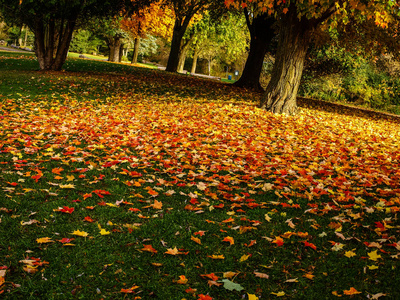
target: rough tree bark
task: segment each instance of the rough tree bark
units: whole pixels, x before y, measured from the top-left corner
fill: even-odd
[[[312,32],[319,24],[335,12],[335,7],[333,6],[326,11],[320,18],[316,19],[298,18],[295,4],[291,4],[287,13],[282,15],[280,27],[278,47],[270,81],[260,102],[260,107],[275,113],[283,113],[291,115],[296,114],[297,110],[297,105],[296,98],[304,66],[304,62],[310,41]]]
[[[40,70],[51,70],[60,71],[66,59],[69,47],[74,29],[76,24],[77,14],[74,18],[70,18],[68,21],[62,20],[57,24],[55,20],[50,20],[48,23],[41,19],[35,19],[33,30],[35,35],[35,51],[39,64]]]
[[[185,33],[189,23],[192,16],[186,16],[183,18],[176,18],[173,30],[173,35],[171,43],[171,48],[166,69],[166,71],[171,72],[177,72],[179,63],[179,58],[181,51],[181,47],[182,39]]]
[[[250,34],[250,48],[248,57],[240,79],[234,83],[235,86],[262,91],[264,91],[259,81],[263,65],[264,59],[272,40],[275,35],[272,25],[275,23],[275,18],[267,14],[267,13],[256,16],[253,20],[253,22],[250,21],[248,9],[244,9],[244,13],[246,17],[246,21]]]
[[[118,35],[115,36],[110,38],[108,43],[109,49],[109,56],[108,61],[113,62],[119,62],[121,61],[120,58],[122,44],[121,37]]]

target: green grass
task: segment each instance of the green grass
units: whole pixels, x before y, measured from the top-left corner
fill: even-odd
[[[3,299],[141,299],[199,299],[201,294],[217,299],[248,299],[248,294],[271,300],[280,292],[286,293],[280,299],[336,299],[333,293],[352,298],[384,294],[390,299],[399,298],[399,226],[397,221],[399,208],[399,137],[398,122],[368,115],[346,113],[340,108],[306,108],[306,102],[297,117],[277,116],[255,108],[259,95],[223,83],[126,65],[92,60],[68,59],[63,72],[40,72],[33,56],[0,52],[0,267],[6,270],[5,281],[0,287]],[[242,291],[225,289],[221,281],[225,272],[237,273],[229,280],[243,287]],[[29,274],[21,261],[33,257],[45,263]],[[351,296],[343,295],[352,287],[361,293]],[[219,277],[216,283],[203,275],[212,273]],[[72,235],[77,230],[88,232],[88,237]],[[59,242],[64,238],[74,238],[69,246]],[[281,236],[285,244],[280,246],[272,241]],[[177,282],[182,274],[188,279],[186,285]],[[38,243],[37,238],[51,238],[50,243]],[[177,255],[165,254],[176,247],[181,253]],[[145,245],[151,245],[158,253],[145,251]],[[120,292],[137,285],[132,294]],[[234,244],[224,241],[225,237],[233,237]],[[63,212],[63,207],[74,208],[71,213]],[[212,259],[213,255],[223,255],[225,259]],[[188,288],[196,289],[195,295],[186,292]],[[374,250],[381,258],[372,259]],[[192,238],[200,238],[201,244],[196,243]],[[269,278],[256,277],[258,272]],[[101,235],[103,228],[110,234]],[[94,222],[84,221],[89,216]]]

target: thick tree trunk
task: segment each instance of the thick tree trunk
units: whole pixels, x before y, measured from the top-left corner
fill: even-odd
[[[74,29],[75,29],[76,21],[67,21],[64,31],[62,34],[62,37],[60,37],[56,55],[53,67],[53,70],[57,70],[57,71],[61,70],[63,65],[65,62],[67,58],[69,47],[71,42]]]
[[[137,63],[139,51],[140,43],[140,38],[138,37],[135,38],[134,47],[132,60],[131,62],[132,64]]]
[[[109,44],[108,42],[109,50],[109,56],[108,61],[113,62],[119,62],[120,60],[120,55],[121,43],[122,45],[120,36],[114,36],[109,39]]]
[[[304,18],[298,19],[295,6],[291,5],[290,9],[286,14],[282,15],[279,36],[279,42],[271,79],[261,100],[260,107],[275,113],[285,113],[291,115],[297,113],[297,107],[296,98],[303,70],[307,50],[310,42],[310,38],[313,27],[311,21]]]
[[[173,35],[171,43],[171,48],[166,69],[166,71],[171,72],[177,72],[179,64],[179,60],[181,48],[182,39],[185,33],[190,20],[193,16],[185,16],[185,18],[181,19],[180,18],[176,18],[173,31]]]
[[[198,56],[199,54],[199,50],[196,48],[194,52],[193,59],[193,61],[191,69],[191,74],[195,74],[196,69],[197,65]]]
[[[35,35],[35,51],[39,64],[40,70],[53,70],[57,71],[61,70],[63,65],[65,62],[72,37],[73,32],[76,24],[77,14],[76,16],[64,24],[64,21],[58,21],[59,25],[58,30],[56,28],[56,21],[52,20],[47,23],[45,23],[40,19],[35,20],[33,31]]]
[[[240,78],[234,85],[240,87],[258,90],[262,91],[263,89],[259,81],[263,66],[264,59],[272,40],[275,35],[272,25],[274,24],[275,20],[274,18],[265,13],[254,18],[252,23],[248,20],[247,24],[249,28],[251,38],[250,43],[250,50],[244,69]],[[247,10],[245,12],[247,15]]]

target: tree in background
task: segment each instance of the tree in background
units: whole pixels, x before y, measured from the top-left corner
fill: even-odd
[[[220,1],[204,0],[165,0],[165,3],[169,5],[173,8],[175,18],[173,30],[173,34],[171,42],[171,48],[167,65],[166,71],[173,72],[177,72],[179,64],[180,57],[182,49],[182,40],[189,25],[195,15],[201,15],[207,10],[216,10],[216,8],[224,4]]]
[[[253,89],[262,91],[263,89],[260,83],[260,77],[263,66],[265,56],[268,50],[271,50],[271,44],[273,39],[276,35],[275,30],[272,28],[275,22],[275,18],[266,12],[258,12],[257,4],[253,4],[243,8],[244,15],[246,19],[246,23],[250,34],[250,46],[247,60],[244,69],[240,78],[234,85],[240,87]]]
[[[71,51],[79,53],[88,53],[95,54],[99,53],[99,48],[104,42],[98,38],[95,34],[93,34],[91,30],[83,29],[83,28],[76,31],[71,42],[70,48],[70,52]]]
[[[60,70],[66,59],[73,32],[79,20],[95,16],[100,17],[112,15],[116,15],[124,9],[130,8],[126,4],[133,7],[132,2],[123,0],[89,0],[85,1],[75,0],[0,0],[0,9],[7,20],[14,20],[21,24],[25,24],[31,29],[35,36],[35,51],[39,64],[41,70]]]
[[[271,0],[243,1],[227,0],[226,5],[233,5],[237,7],[245,7],[251,3],[257,2],[263,11],[275,16],[279,24],[279,41],[274,65],[270,81],[260,103],[260,107],[276,113],[296,114],[297,108],[296,98],[304,66],[305,57],[313,35],[317,28],[326,23],[331,27],[335,27],[340,22],[348,22],[349,16],[355,16],[355,20],[360,24],[372,18],[377,26],[387,28],[389,23],[394,21],[393,15],[399,11],[395,1],[371,1],[353,0],[349,1],[319,0],[302,0],[298,1],[288,0]]]
[[[121,22],[121,28],[131,36],[134,40],[134,50],[133,57],[131,62],[136,64],[139,52],[140,39],[145,38],[149,35],[163,37],[165,38],[172,35],[173,13],[169,6],[161,5],[160,1],[155,3],[152,3],[147,7],[140,9],[130,16],[122,19]]]
[[[232,64],[245,54],[246,47],[248,46],[248,36],[244,18],[240,15],[227,12],[225,14],[216,18],[213,16],[205,15],[203,18],[195,27],[200,28],[194,38],[192,44],[193,57],[192,72],[190,73],[195,73],[197,62],[197,58],[205,58],[208,62],[208,75],[211,75],[211,69],[212,61],[216,60],[222,65],[226,67]]]

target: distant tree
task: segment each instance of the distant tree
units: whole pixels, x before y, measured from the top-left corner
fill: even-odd
[[[71,51],[79,53],[97,53],[98,51],[98,47],[102,45],[104,43],[90,30],[84,29],[80,29],[75,32],[75,33],[71,42],[70,48],[70,52]]]
[[[273,26],[276,22],[274,17],[265,12],[258,12],[257,5],[253,3],[249,8],[245,7],[243,10],[250,36],[250,46],[248,55],[244,69],[240,78],[234,85],[240,87],[258,90],[263,90],[260,83],[260,77],[263,66],[265,56],[268,50],[271,50],[271,43],[276,34],[273,28]]]
[[[0,10],[7,20],[14,20],[22,24],[26,24],[35,35],[35,51],[39,64],[41,70],[60,70],[66,59],[73,32],[79,20],[87,19],[90,17],[99,17],[115,15],[122,11],[134,6],[136,1],[132,2],[127,0],[88,0],[84,1],[78,0],[0,0]]]
[[[173,72],[177,72],[179,64],[180,57],[182,49],[182,40],[189,25],[193,17],[197,14],[201,15],[204,11],[209,10],[213,10],[217,11],[219,7],[223,6],[223,1],[201,0],[165,0],[165,3],[171,6],[174,12],[175,18],[173,30],[173,34],[171,42],[171,48],[166,69],[166,71]]]
[[[136,63],[139,52],[140,40],[147,37],[149,35],[161,37],[165,38],[172,35],[173,17],[173,11],[167,6],[163,5],[159,2],[156,2],[135,12],[131,15],[122,19],[121,22],[121,28],[126,32],[134,39],[134,51],[132,61],[132,63]]]

